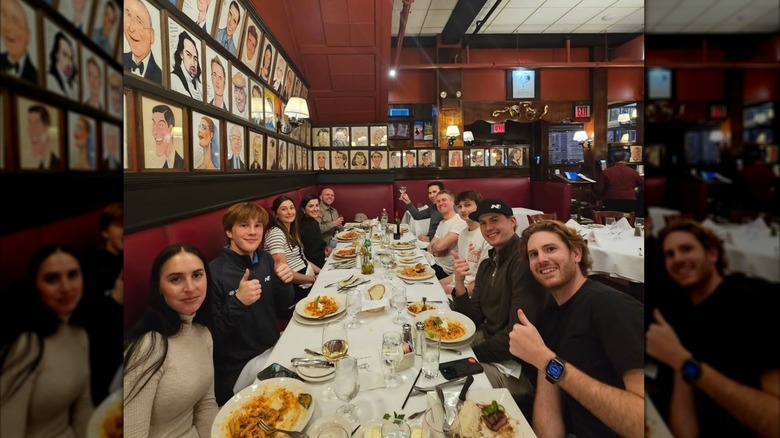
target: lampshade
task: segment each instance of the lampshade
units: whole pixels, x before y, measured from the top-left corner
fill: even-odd
[[[630,114],[626,113],[623,113],[618,115],[618,122],[621,123],[629,123],[631,119],[631,118]]]
[[[445,136],[448,137],[456,137],[460,135],[460,132],[458,126],[454,125],[449,125],[446,130]]]
[[[288,101],[284,111],[284,114],[290,118],[298,120],[304,119],[309,117],[309,112],[308,108],[307,103],[303,98],[297,97],[291,97]]]
[[[623,133],[620,139],[621,144],[622,143],[628,143],[630,142],[629,138],[629,134],[627,133]]]
[[[470,131],[464,131],[463,134],[463,138],[464,142],[469,142],[474,141],[474,137],[472,132]]]
[[[588,137],[586,131],[582,130],[580,131],[576,131],[573,137],[573,140],[582,143],[588,140]]]
[[[709,141],[716,143],[718,143],[724,141],[725,137],[722,131],[720,130],[714,130],[710,132],[709,137]]]

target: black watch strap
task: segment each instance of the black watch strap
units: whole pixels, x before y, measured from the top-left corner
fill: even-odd
[[[565,368],[566,362],[560,357],[556,356],[549,361],[545,368],[545,377],[547,381],[553,384],[558,383],[563,377],[565,372]]]

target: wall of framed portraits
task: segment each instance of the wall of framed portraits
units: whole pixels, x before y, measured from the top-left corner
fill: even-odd
[[[121,4],[113,0],[1,0],[0,5],[0,181],[4,187],[20,188],[9,192],[11,203],[21,211],[30,211],[29,217],[40,216],[39,220],[53,220],[96,208],[111,200],[121,198],[122,182],[122,149],[120,144],[122,111],[122,74],[118,50]],[[45,185],[46,204],[30,189],[27,182]],[[18,227],[35,225],[20,219]]]

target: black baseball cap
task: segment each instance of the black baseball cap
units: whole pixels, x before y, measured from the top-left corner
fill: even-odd
[[[470,213],[468,217],[475,222],[479,221],[479,217],[488,213],[498,213],[507,216],[513,216],[513,211],[504,201],[494,198],[490,198],[482,201],[475,212]]]

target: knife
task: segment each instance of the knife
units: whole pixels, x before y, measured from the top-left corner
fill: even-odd
[[[343,287],[338,287],[336,290],[340,292],[345,290],[354,288],[360,285],[368,283],[372,280],[368,279],[357,283],[353,283]]]
[[[351,275],[350,277],[345,280],[341,280],[324,286],[324,288],[328,288],[343,282],[345,281],[348,282],[352,280],[354,276],[355,275]]]
[[[457,403],[451,417],[446,419],[443,426],[443,430],[445,437],[453,436],[451,431],[451,427],[458,415],[460,410],[465,402],[467,392],[474,380],[473,376],[469,375],[466,380],[464,384],[458,397]]]
[[[335,366],[334,364],[326,360],[307,358],[292,358],[291,362],[293,366],[316,367],[326,368]]]

